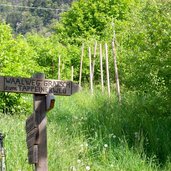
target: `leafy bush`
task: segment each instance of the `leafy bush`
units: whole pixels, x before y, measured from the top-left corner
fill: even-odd
[[[8,114],[18,114],[22,113],[23,114],[28,114],[26,113],[30,112],[30,107],[31,105],[26,95],[25,97],[20,94],[8,93],[0,93],[0,113],[3,112],[1,113]]]
[[[28,44],[24,37],[18,35],[15,39],[12,34],[12,31],[9,25],[3,24],[1,22],[0,27],[0,45],[1,43],[0,50],[0,62],[1,60],[0,67],[0,76],[4,76],[31,77],[33,73],[41,71],[43,72],[43,68],[39,66],[35,60],[35,56],[36,54],[33,50]],[[3,112],[8,113],[22,112],[24,108],[26,110],[27,106],[24,101],[21,100],[22,95],[18,94],[1,93],[0,96],[1,97],[0,102],[0,108]]]

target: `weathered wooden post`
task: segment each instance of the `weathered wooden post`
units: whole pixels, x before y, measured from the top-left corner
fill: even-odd
[[[79,86],[81,86],[82,74],[82,67],[84,54],[84,42],[82,45],[82,50],[80,51],[82,51],[80,63],[80,69],[79,82]]]
[[[109,72],[109,68],[108,55],[108,47],[107,43],[105,43],[105,47],[106,61],[106,72],[107,80],[108,94],[109,98],[110,96],[110,83]]]
[[[71,66],[71,81],[73,81],[74,75],[74,68],[75,67]]]
[[[27,119],[26,124],[27,141],[28,153],[28,160],[30,164],[35,164],[35,170],[38,171],[46,171],[48,170],[47,153],[47,137],[46,122],[47,124],[46,112],[53,108],[55,100],[53,95],[51,94],[46,95],[44,94],[33,94],[33,114]],[[34,79],[43,80],[45,79],[45,75],[41,73],[38,73],[33,76]]]
[[[46,171],[48,170],[47,157],[47,131],[46,126],[47,122],[46,113],[46,95],[38,94],[33,94],[33,110],[35,115],[35,119],[38,126],[38,129],[36,143],[38,145],[34,146],[34,150],[37,150],[38,147],[38,152],[34,152],[38,154],[38,162],[35,163],[35,167],[36,171]],[[40,73],[41,74],[37,74],[32,78],[41,79],[39,80],[43,80],[45,79],[45,75]]]
[[[54,58],[52,56],[52,77],[54,77]]]
[[[0,134],[0,171],[6,171],[6,163],[5,156],[5,152],[3,144],[4,135],[1,133]]]
[[[59,54],[58,61],[58,80],[62,79],[61,78],[60,69],[61,63],[61,59]]]
[[[36,141],[38,133],[38,124],[36,123],[35,114],[34,112],[26,121],[26,139],[28,151],[28,160],[29,164],[34,164],[38,163],[38,145]]]
[[[101,81],[102,93],[104,93],[104,87],[103,74],[103,57],[102,48],[102,44],[100,44],[100,67],[101,77]]]
[[[115,42],[116,38],[115,27],[114,29],[115,26],[113,20],[112,22],[113,33],[112,48],[113,52],[114,64],[115,77],[116,81],[116,89],[119,103],[120,102],[121,102],[120,87],[119,78],[118,74],[117,59],[116,51]]]
[[[41,73],[37,73],[39,74],[35,74],[32,78],[12,77],[0,76],[0,91],[5,92],[28,93],[34,94],[33,95],[33,113],[26,121],[26,131],[27,137],[26,139],[28,151],[28,160],[29,164],[35,164],[35,170],[38,171],[48,171],[47,154],[47,139],[46,124],[47,120],[46,117],[46,113],[54,107],[55,100],[54,95],[69,96],[78,91],[79,90],[79,86],[71,81],[53,80],[45,79],[45,75]]]
[[[92,78],[94,81],[94,76],[95,62],[96,57],[97,45],[97,41],[95,41],[94,50],[93,60],[92,67]]]
[[[121,102],[120,87],[119,79],[118,72],[117,61],[116,56],[116,52],[115,43],[116,42],[112,41],[112,46],[114,61],[114,67],[115,73],[116,85],[116,89],[119,103],[120,102]]]
[[[90,46],[88,50],[89,52],[89,63],[90,77],[90,89],[92,95],[93,93],[93,79],[92,66],[92,62],[91,53],[91,49]]]

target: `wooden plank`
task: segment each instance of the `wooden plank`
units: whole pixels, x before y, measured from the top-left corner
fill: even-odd
[[[34,146],[35,144],[36,146],[36,137],[32,136],[34,137],[31,137],[30,139],[26,141],[27,143],[27,147],[28,149]]]
[[[23,93],[40,94],[48,94],[53,93],[54,95],[69,96],[73,94],[71,93],[75,91],[72,90],[72,81],[63,81],[59,80],[41,79],[31,78],[13,77],[0,77],[0,91],[9,92]]]
[[[0,77],[0,91],[3,91],[4,89],[4,77]]]
[[[28,133],[27,134],[26,143],[27,141],[27,147],[29,148],[36,144],[37,144],[36,140],[38,133],[38,128],[35,128]]]
[[[77,84],[72,82],[72,85],[71,83],[72,89],[71,94],[73,94],[81,90],[82,88]]]
[[[26,133],[28,133],[33,129],[37,127],[37,126],[35,118],[35,114],[33,114],[27,118],[26,123]]]
[[[34,164],[38,163],[38,145],[36,145],[32,146],[32,147],[28,149],[28,160],[29,164]]]

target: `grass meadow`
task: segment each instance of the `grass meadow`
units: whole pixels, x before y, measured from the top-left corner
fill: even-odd
[[[138,96],[133,93],[127,93],[122,96],[122,104],[118,104],[117,98],[113,94],[110,98],[106,95],[98,92],[93,95],[86,91],[84,91],[69,97],[56,97],[55,108],[47,114],[48,122],[47,126],[48,136],[48,163],[49,171],[135,171],[171,171],[171,116],[162,114],[154,99],[147,96]],[[28,164],[27,155],[25,125],[25,121],[29,114],[27,115],[22,114],[8,115],[0,114],[0,131],[6,134],[5,143],[7,171],[32,171],[34,167]]]

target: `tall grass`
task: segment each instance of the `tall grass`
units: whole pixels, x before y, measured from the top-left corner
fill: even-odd
[[[82,92],[70,97],[56,97],[55,109],[47,114],[48,118],[48,152],[49,170],[52,171],[84,171],[88,170],[99,171],[122,171],[120,170],[129,171],[155,171],[160,170],[167,171],[171,170],[170,157],[171,159],[171,146],[170,142],[171,134],[171,117],[161,112],[155,102],[155,97],[145,96],[139,96],[133,93],[127,93],[122,98],[122,104],[118,105],[117,98],[113,94],[111,98],[98,92],[91,96],[88,92],[84,91]],[[32,167],[27,164],[27,152],[25,140],[25,133],[24,128],[26,116],[8,116],[0,115],[0,130],[7,134],[5,142],[7,157],[8,170],[14,171],[18,170],[31,171]],[[152,109],[156,104],[156,109]]]

